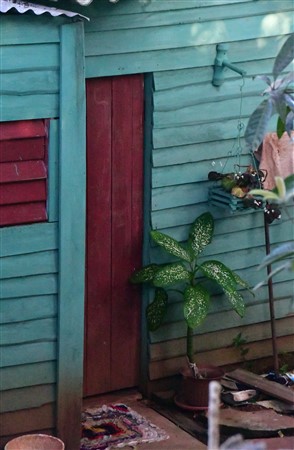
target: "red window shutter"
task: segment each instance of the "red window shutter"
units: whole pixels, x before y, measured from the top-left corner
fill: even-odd
[[[32,120],[30,121],[4,122],[0,124],[0,226],[4,226],[20,224],[33,223],[47,220],[46,202],[47,196],[47,169],[46,165],[47,151],[47,128],[45,120]]]

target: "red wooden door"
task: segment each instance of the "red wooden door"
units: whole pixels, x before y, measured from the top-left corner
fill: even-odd
[[[143,76],[139,75],[93,79],[87,80],[87,246],[86,279],[85,340],[84,389],[86,396],[138,385],[140,330],[140,291],[128,282],[129,277],[135,267],[139,267],[141,263],[142,235],[143,152]]]

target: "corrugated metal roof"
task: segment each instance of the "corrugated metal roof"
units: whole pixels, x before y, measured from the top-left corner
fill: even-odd
[[[18,12],[22,14],[31,11],[35,14],[39,15],[47,13],[54,17],[62,15],[69,17],[73,17],[78,16],[83,18],[89,20],[87,17],[82,15],[75,12],[59,9],[52,7],[47,7],[42,5],[34,4],[29,2],[18,0],[0,0],[0,13],[6,13],[12,9],[14,9]]]

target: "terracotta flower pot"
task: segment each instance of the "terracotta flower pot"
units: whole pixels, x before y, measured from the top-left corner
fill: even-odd
[[[215,380],[219,380],[224,376],[224,371],[220,368],[216,366],[208,365],[200,365],[198,366],[200,374],[204,378],[195,378],[190,374],[184,372],[182,380],[180,397],[183,403],[189,406],[193,407],[202,408],[204,409],[208,407],[209,393],[209,385],[210,381]]]
[[[7,443],[4,450],[64,450],[64,443],[59,439],[55,437],[47,435],[41,434],[30,434],[28,435],[24,435],[16,438]]]

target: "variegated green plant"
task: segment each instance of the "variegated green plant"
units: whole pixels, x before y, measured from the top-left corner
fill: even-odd
[[[244,299],[238,290],[239,286],[248,289],[249,285],[233,271],[218,260],[210,260],[199,264],[198,259],[204,249],[211,243],[214,232],[214,220],[212,215],[208,212],[199,216],[191,226],[188,240],[183,244],[165,234],[155,230],[150,232],[152,239],[169,254],[177,258],[176,262],[163,265],[151,264],[135,272],[130,279],[132,283],[150,283],[155,289],[155,295],[153,300],[149,305],[146,312],[149,331],[155,331],[161,325],[166,315],[168,304],[168,291],[173,289],[176,284],[180,284],[180,289],[176,289],[183,295],[183,313],[187,326],[187,356],[192,366],[194,361],[193,340],[193,330],[203,322],[209,311],[211,295],[204,283],[205,279],[213,280],[221,287],[234,310],[242,317],[245,311]]]

